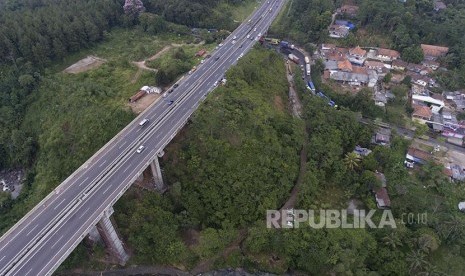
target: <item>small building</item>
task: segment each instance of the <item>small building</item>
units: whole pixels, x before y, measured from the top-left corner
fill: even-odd
[[[331,25],[329,29],[329,36],[333,38],[345,38],[349,33],[349,28],[345,26],[341,25]]]
[[[435,0],[434,3],[434,10],[437,12],[441,10],[446,9],[447,7],[445,3],[441,1]]]
[[[357,145],[354,150],[353,152],[359,156],[360,156],[364,157],[369,155],[372,151],[370,149],[361,147],[362,146]]]
[[[374,93],[373,99],[375,103],[375,105],[382,107],[386,107],[385,106],[387,103],[387,98],[385,94],[381,92],[378,91]]]
[[[349,17],[356,17],[358,13],[359,9],[359,7],[354,5],[344,5],[336,11],[339,13]]]
[[[330,79],[343,82],[344,83],[348,83],[349,85],[353,85],[358,86],[367,84],[369,80],[368,75],[365,71],[365,73],[357,72],[331,71],[330,74]]]
[[[408,63],[404,61],[400,60],[394,60],[391,65],[392,69],[396,70],[403,71],[408,67]]]
[[[414,110],[412,114],[412,120],[416,121],[420,123],[426,124],[426,123],[431,121],[433,114],[431,110],[428,106],[418,105],[413,105]]]
[[[369,69],[377,71],[378,73],[382,73],[385,68],[386,68],[384,62],[374,61],[369,60],[365,62],[365,67]]]
[[[390,209],[391,205],[391,202],[388,193],[387,189],[384,187],[379,188],[375,189],[375,199],[377,203],[377,207],[380,209]]]
[[[439,68],[440,64],[438,62],[430,60],[424,60],[422,63],[422,65],[433,70],[437,70]]]
[[[444,56],[448,53],[449,49],[448,47],[439,46],[433,45],[421,44],[421,48],[422,48],[424,54],[425,60],[430,60],[434,61],[438,58]]]
[[[433,113],[439,113],[445,105],[443,101],[434,98],[430,96],[422,95],[414,95],[416,94],[412,95],[412,105],[423,105],[428,107],[432,112]]]
[[[388,146],[390,145],[391,131],[391,129],[383,127],[379,127],[372,138],[372,143],[377,145]]]
[[[400,54],[399,52],[395,50],[382,48],[378,48],[376,52],[375,58],[378,60],[386,62],[391,62],[400,58]]]
[[[429,153],[425,151],[415,148],[411,148],[413,147],[409,148],[407,153],[406,156],[406,161],[421,165],[425,164],[429,161],[432,160],[432,155]]]
[[[359,65],[363,65],[366,59],[367,50],[364,50],[358,46],[357,47],[349,49],[348,58],[350,62]]]

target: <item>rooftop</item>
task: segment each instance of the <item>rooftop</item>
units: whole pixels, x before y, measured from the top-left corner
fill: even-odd
[[[400,57],[400,53],[398,51],[390,49],[380,48],[379,48],[377,52],[377,55],[381,56],[385,56],[389,57],[393,59],[396,59]]]
[[[417,105],[413,105],[414,111],[412,114],[413,116],[423,118],[430,118],[432,117],[432,113],[431,109],[427,106]]]
[[[358,46],[354,48],[351,48],[349,51],[349,53],[350,55],[365,56],[367,52]]]
[[[433,45],[421,44],[421,47],[425,56],[439,57],[442,56],[446,55],[448,53],[449,49],[448,47],[439,46]]]
[[[416,148],[412,148],[412,147],[408,149],[408,155],[412,156],[419,159],[424,160],[424,161],[431,160],[432,158],[431,154],[425,151]]]

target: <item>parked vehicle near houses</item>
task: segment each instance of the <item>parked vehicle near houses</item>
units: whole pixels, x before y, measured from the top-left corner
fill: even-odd
[[[297,64],[299,64],[300,59],[295,55],[294,54],[290,54],[289,53],[288,58]]]

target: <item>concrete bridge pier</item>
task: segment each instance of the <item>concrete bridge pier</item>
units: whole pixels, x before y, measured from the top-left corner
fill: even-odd
[[[155,184],[155,188],[160,191],[164,191],[166,188],[165,183],[164,183],[162,174],[159,162],[158,157],[155,157],[153,161],[150,164],[150,166]]]
[[[112,207],[110,212],[105,211],[104,215],[97,225],[97,229],[104,242],[107,247],[118,260],[119,264],[123,266],[125,265],[129,258],[129,256],[126,252],[120,239],[119,238],[115,228],[110,218],[112,211]]]

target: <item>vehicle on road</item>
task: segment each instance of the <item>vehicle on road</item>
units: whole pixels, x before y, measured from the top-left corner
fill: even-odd
[[[243,47],[243,44],[242,44],[238,47],[241,48]]]
[[[223,45],[223,43],[221,43],[217,46],[222,47]]]
[[[308,64],[310,63],[310,61],[309,57],[305,56],[305,63]]]
[[[250,34],[249,33],[246,37],[248,40],[250,38]]]
[[[192,74],[194,72],[196,72],[194,71],[198,68],[195,66],[188,72],[188,74]]]
[[[168,93],[164,92],[166,93],[163,93],[162,97],[165,98],[167,97]]]
[[[168,100],[168,106],[172,105],[174,102],[174,100],[170,100],[169,102]]]
[[[256,26],[253,30],[254,32],[258,30],[257,29]]]
[[[140,146],[139,147],[136,151],[139,155],[141,153],[145,150],[145,146],[142,145]]]
[[[297,64],[299,64],[300,59],[295,55],[294,54],[290,54],[289,53],[288,58]]]
[[[307,62],[305,66],[306,70],[306,75],[309,76],[310,76],[311,70],[310,64],[308,63]]]
[[[175,83],[173,87],[174,88],[176,88],[180,85],[177,83]]]
[[[238,38],[235,36],[233,36],[233,40],[236,40]]]
[[[139,126],[143,127],[144,126],[149,123],[149,119],[146,118],[142,120],[139,124]]]
[[[218,55],[215,59],[215,61],[219,60],[220,57]]]
[[[168,92],[168,93],[172,93],[174,90],[175,89],[170,89]]]
[[[203,64],[205,61],[203,58],[200,63]]]
[[[218,84],[218,81],[215,81],[213,85],[215,88]]]
[[[280,41],[280,43],[279,43],[281,48],[289,49],[293,50],[295,47],[295,45],[289,43],[289,42],[282,40],[284,41]]]

